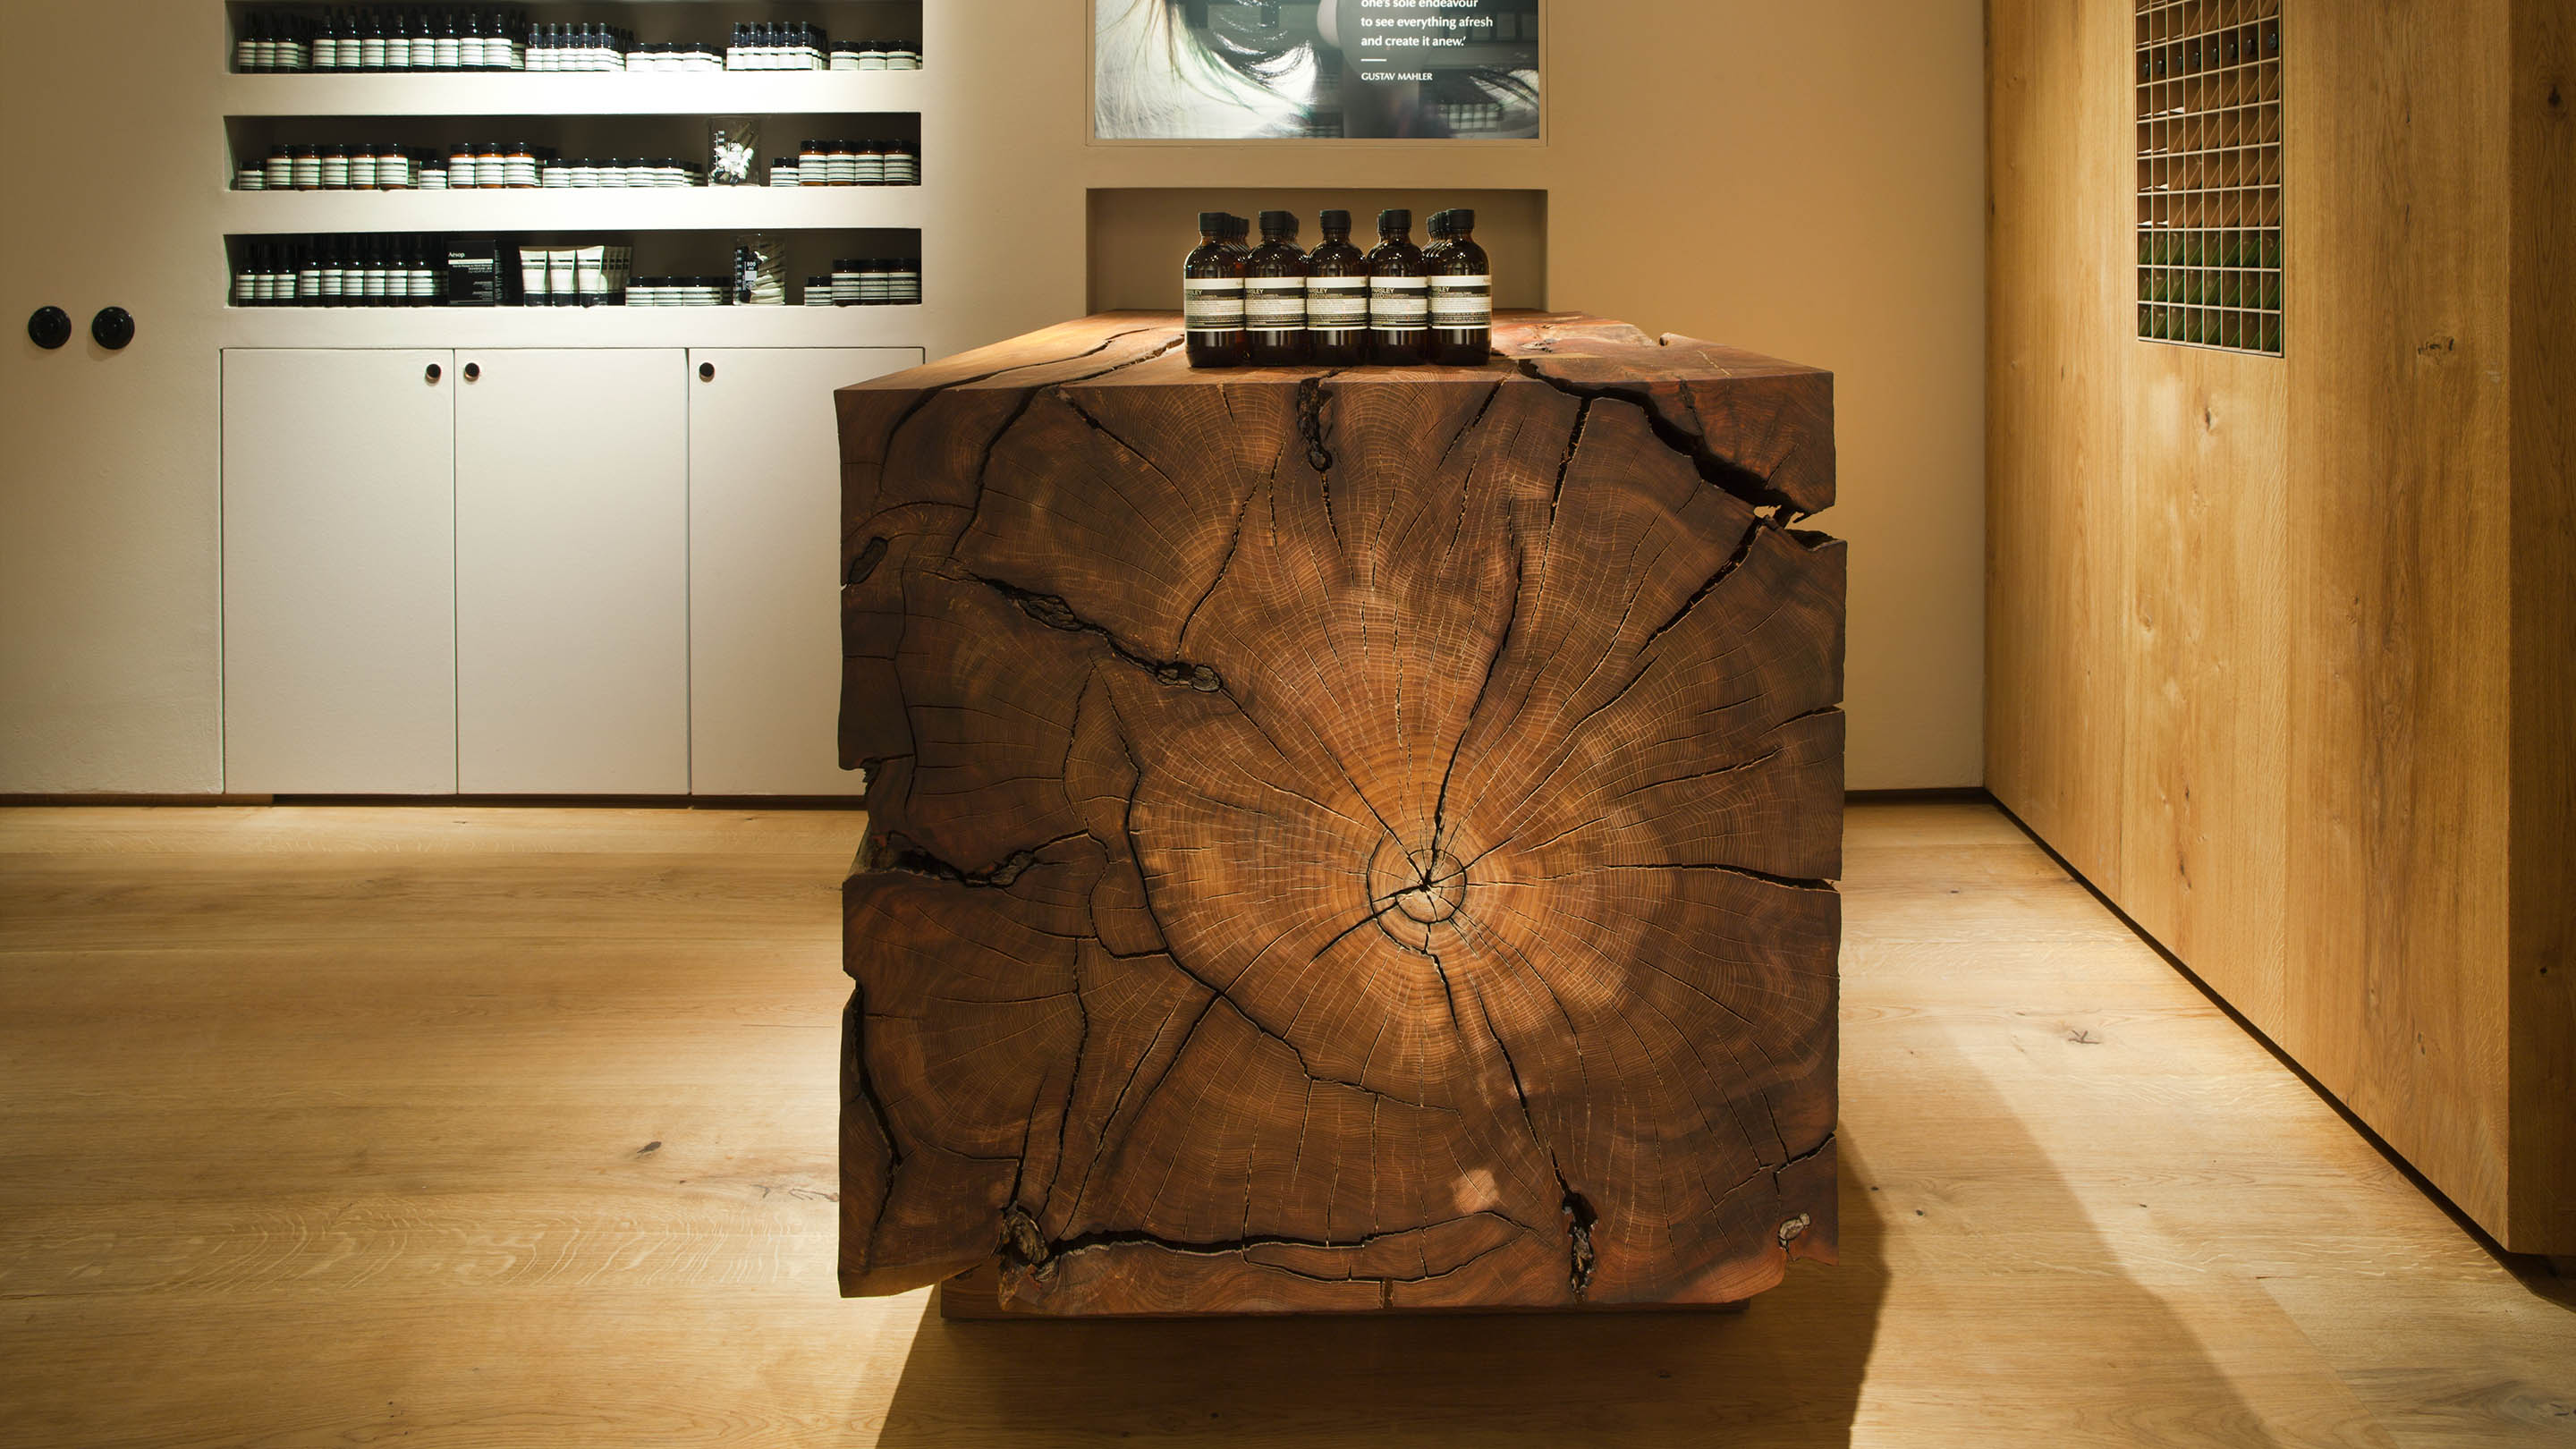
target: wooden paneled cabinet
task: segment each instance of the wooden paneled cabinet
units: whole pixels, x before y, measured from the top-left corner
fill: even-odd
[[[781,795],[851,793],[857,784],[836,763],[838,492],[831,389],[919,361],[912,349],[232,350],[224,358],[225,788],[235,793]]]
[[[2576,422],[2576,134],[2565,109],[2576,66],[2576,24],[2555,0],[2416,0],[2283,7],[2285,357],[2273,359],[2180,349],[2136,339],[2133,0],[1990,0],[1989,786],[2000,800],[2509,1249],[2576,1255],[2576,589]]]

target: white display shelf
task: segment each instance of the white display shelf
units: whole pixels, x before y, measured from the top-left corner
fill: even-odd
[[[231,116],[290,116],[651,115],[769,115],[847,113],[916,113],[924,109],[928,70],[892,72],[827,72],[593,73],[359,74],[226,75],[221,90],[224,113]]]
[[[220,212],[227,234],[406,232],[633,232],[679,230],[919,230],[926,212],[922,187],[745,187],[726,187],[399,191],[227,192]]]
[[[223,315],[221,345],[228,348],[473,349],[480,348],[696,348],[918,347],[924,328],[921,305],[856,307],[568,308],[475,307],[373,308],[232,308]]]

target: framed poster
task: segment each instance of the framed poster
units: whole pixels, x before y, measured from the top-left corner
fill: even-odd
[[[1537,139],[1541,123],[1541,0],[1094,0],[1094,137],[1101,140],[1371,139],[1376,140]]]

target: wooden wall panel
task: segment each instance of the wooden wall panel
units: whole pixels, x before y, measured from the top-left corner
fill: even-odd
[[[2576,507],[2569,476],[2576,212],[2570,0],[2286,0],[2287,357],[2274,361],[2139,342],[2130,333],[2129,175],[2129,81],[2131,0],[1990,0],[1990,785],[1995,794],[2509,1248],[2576,1255],[2576,594]]]
[[[2366,6],[2304,5],[2285,43],[2291,628],[2299,649],[2290,684],[2289,999],[2277,1037],[2322,1082],[2481,1223],[2502,1223],[2506,1183],[2506,951],[2508,540],[2505,114],[2506,0],[2385,0]]]
[[[2576,485],[2576,5],[2567,0],[2515,0],[2510,99],[2515,186],[2512,231],[2512,453],[2514,512],[2512,928],[2513,1110],[2516,1129],[2510,1210],[2513,1236],[2576,1254],[2576,757]]]
[[[2124,680],[2120,642],[2127,565],[2123,322],[2133,290],[2127,258],[2131,190],[2128,14],[2118,6],[2057,0],[1993,0],[1988,9],[1990,167],[1988,459],[1987,778],[1990,790],[2090,879],[2116,879]]]
[[[2280,360],[2133,342],[2127,434],[2137,442],[2129,459],[2131,581],[2123,655],[2128,661],[2122,779],[2120,871],[2113,892],[2131,916],[2255,1022],[2276,1029],[2284,1003],[2287,648],[2285,552],[2285,372]]]

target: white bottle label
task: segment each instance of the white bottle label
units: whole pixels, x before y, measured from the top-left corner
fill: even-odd
[[[1430,319],[1434,327],[1446,330],[1471,330],[1490,327],[1492,319],[1491,275],[1469,276],[1444,276],[1430,278]]]
[[[1241,331],[1245,321],[1244,280],[1239,278],[1184,278],[1184,321],[1187,331]]]
[[[1356,332],[1366,328],[1369,316],[1369,279],[1362,277],[1309,278],[1307,285],[1307,324],[1311,330],[1330,332]]]
[[[1246,280],[1245,318],[1248,328],[1268,331],[1301,330],[1308,324],[1304,278],[1251,278]]]
[[[1370,281],[1370,320],[1373,327],[1385,331],[1417,330],[1426,326],[1428,319],[1428,279],[1419,277],[1372,277]]]

